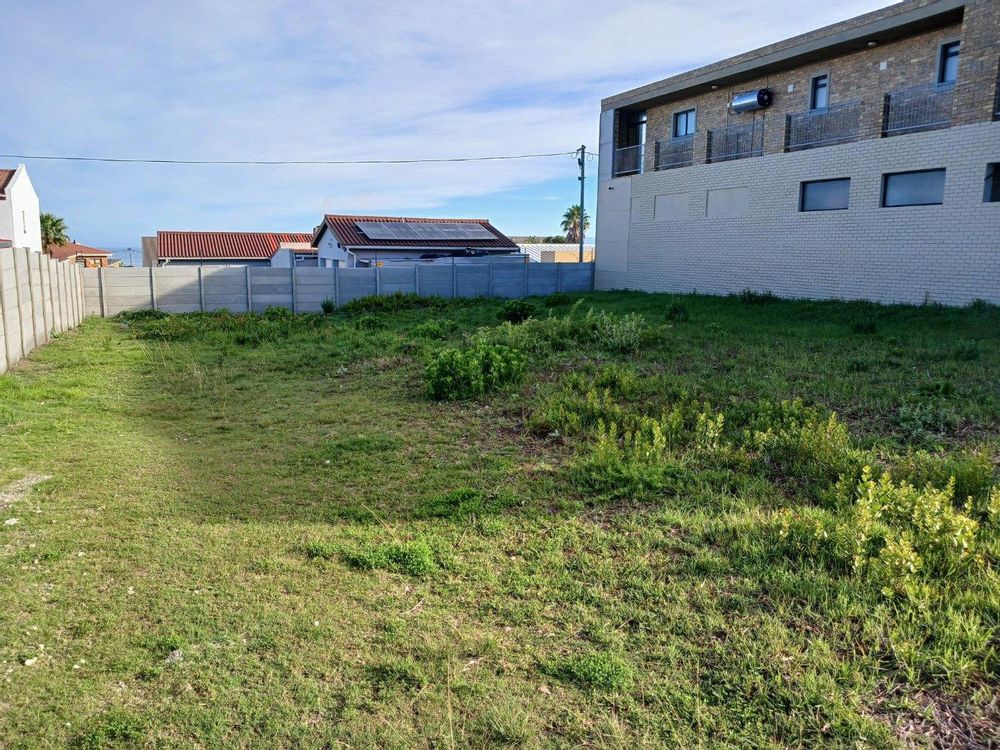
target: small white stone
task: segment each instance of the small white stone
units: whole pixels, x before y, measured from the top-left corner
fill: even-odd
[[[313,623],[314,627],[318,627],[320,624],[321,623],[317,620],[314,620]]]
[[[11,526],[15,525],[19,523],[19,519],[17,518],[10,518],[4,521],[6,526]]]
[[[34,665],[37,661],[37,657],[33,657],[29,658],[24,661],[24,665],[29,667]]]

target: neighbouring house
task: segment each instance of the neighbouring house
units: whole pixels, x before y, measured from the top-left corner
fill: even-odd
[[[142,237],[143,261],[144,266],[168,265],[261,266],[270,266],[272,259],[285,242],[286,247],[311,246],[312,233],[231,232],[164,231],[158,231],[156,237]]]
[[[518,242],[521,252],[528,256],[532,262],[557,262],[572,263],[579,262],[579,245],[564,243],[534,243]],[[588,262],[594,262],[595,245],[585,243],[583,261]]]
[[[14,247],[25,247],[35,252],[42,252],[42,245],[39,200],[23,163],[14,169],[0,169],[0,236],[8,238]]]
[[[310,241],[304,242],[281,242],[278,248],[270,260],[271,267],[289,268],[293,266],[300,267],[318,267],[317,249],[311,245]]]
[[[318,249],[319,265],[323,267],[366,267],[391,263],[413,264],[419,262],[472,262],[507,258],[524,260],[516,243],[499,231],[487,219],[444,219],[374,216],[326,215],[314,235],[312,245]]]
[[[109,267],[111,263],[111,251],[91,247],[73,242],[49,248],[50,255],[57,260],[77,263],[87,268]]]
[[[601,112],[596,287],[725,294],[748,288],[790,297],[867,299],[887,302],[964,304],[979,298],[1000,304],[1000,4],[994,0],[910,0],[604,99]]]

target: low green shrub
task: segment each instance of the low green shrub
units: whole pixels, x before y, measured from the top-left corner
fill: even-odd
[[[981,355],[981,348],[979,342],[974,340],[959,340],[954,346],[951,352],[951,358],[957,361],[969,362],[978,360]]]
[[[336,303],[334,299],[330,298],[325,298],[321,303],[321,309],[324,315],[332,315],[336,310]]]
[[[851,330],[857,334],[871,335],[876,333],[878,327],[877,320],[873,317],[864,317],[851,323]]]
[[[953,503],[958,507],[969,505],[974,513],[981,517],[986,515],[992,489],[995,483],[993,461],[987,451],[956,451],[949,452],[912,451],[897,461],[891,472],[893,479],[919,487],[930,485],[942,490],[952,481],[954,490]]]
[[[425,370],[425,379],[430,397],[438,400],[459,400],[480,397],[491,391],[520,382],[526,370],[526,360],[520,352],[513,348],[477,341],[467,349],[462,350],[453,348],[443,350],[435,354]]]
[[[388,323],[382,315],[371,313],[363,313],[356,316],[353,321],[356,329],[367,331],[382,330],[388,327]]]
[[[156,320],[161,320],[170,317],[170,314],[160,310],[145,309],[139,310],[129,310],[123,311],[117,314],[114,319],[120,323],[131,324],[147,321]]]
[[[523,322],[535,316],[537,310],[534,304],[527,300],[523,299],[510,299],[503,304],[498,314],[498,320],[516,324]]]
[[[413,331],[414,335],[421,338],[434,339],[444,339],[455,327],[453,321],[446,321],[430,320],[416,326]]]
[[[445,306],[449,303],[444,298],[433,296],[422,296],[410,293],[397,292],[389,295],[373,295],[356,298],[345,304],[342,308],[347,315],[358,315],[366,313],[376,313],[393,312],[410,309],[431,308],[440,308]]]
[[[689,311],[686,305],[674,301],[667,309],[665,316],[667,321],[672,322],[687,322],[690,318]]]
[[[550,308],[564,306],[568,305],[572,303],[572,298],[569,294],[562,292],[555,292],[543,298],[543,306]]]
[[[647,329],[645,319],[638,314],[630,313],[623,316],[617,316],[607,313],[599,313],[596,317],[594,336],[595,342],[598,346],[609,351],[621,353],[632,353],[638,350]]]
[[[595,653],[567,658],[552,666],[549,671],[555,676],[589,689],[611,692],[619,692],[630,688],[635,676],[635,670],[631,663],[618,654],[606,652]]]
[[[295,314],[288,308],[276,305],[271,305],[266,307],[262,314],[263,319],[270,321],[290,321],[295,318]]]
[[[136,338],[168,341],[180,341],[192,338],[200,332],[200,328],[190,316],[165,315],[162,317],[150,316],[133,320],[132,325]]]

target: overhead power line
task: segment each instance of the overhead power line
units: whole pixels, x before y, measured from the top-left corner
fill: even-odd
[[[0,158],[33,160],[145,164],[260,166],[305,165],[392,165],[494,161],[542,158],[577,155],[578,151],[565,151],[563,152],[484,156],[411,159],[309,160],[239,160],[161,159],[106,157],[25,154],[0,154]]]

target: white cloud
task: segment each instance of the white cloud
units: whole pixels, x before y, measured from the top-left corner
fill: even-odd
[[[671,1],[622,0],[618,3],[466,0],[451,3],[275,1],[271,0],[77,3],[69,0],[21,4],[8,13],[7,66],[0,88],[4,102],[17,102],[5,119],[5,150],[34,153],[216,159],[413,158],[564,151],[585,143],[595,146],[600,97],[887,4],[880,0],[846,0],[834,6],[803,0],[743,2],[728,8]],[[265,168],[92,165],[32,162],[29,166],[46,208],[64,214],[79,239],[110,244],[137,243],[139,234],[162,228],[309,228],[323,211],[432,211],[458,199],[489,195],[562,177],[573,183],[574,163],[568,159],[395,167],[295,167]]]

